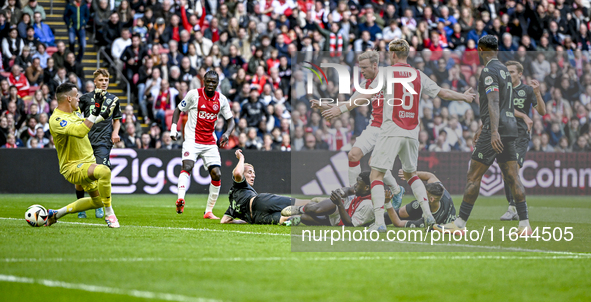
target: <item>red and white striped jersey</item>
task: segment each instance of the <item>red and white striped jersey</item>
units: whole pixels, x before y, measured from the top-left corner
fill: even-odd
[[[414,69],[408,64],[397,63],[391,66],[410,67],[417,72],[417,78],[408,84],[418,93],[413,95],[400,83],[395,83],[391,94],[387,94],[387,79],[383,81],[384,88],[378,93],[386,96],[381,100],[383,111],[383,121],[381,127],[381,136],[398,136],[414,138],[418,140],[418,135],[420,130],[419,123],[420,123],[419,112],[421,96],[424,93],[432,98],[436,97],[441,89],[438,85],[421,71]],[[408,78],[412,76],[405,72],[400,72],[396,71],[393,76],[396,78]],[[371,83],[370,87],[374,88],[377,83]]]
[[[215,145],[217,140],[214,133],[216,121],[220,113],[224,119],[228,119],[233,116],[227,98],[222,94],[216,91],[213,97],[209,98],[205,95],[204,88],[190,90],[178,106],[179,110],[183,112],[188,112],[188,120],[185,126],[185,141],[194,140],[195,143],[207,145]]]
[[[372,107],[372,111],[370,119],[370,124],[368,125],[375,127],[380,128],[382,124],[383,118],[384,90],[380,90],[380,92],[372,97],[371,103]],[[373,79],[366,79],[359,85],[368,90],[373,81]]]

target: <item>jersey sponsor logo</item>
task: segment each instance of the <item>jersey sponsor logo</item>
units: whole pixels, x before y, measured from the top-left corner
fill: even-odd
[[[212,120],[217,118],[217,115],[214,113],[209,113],[202,111],[200,111],[198,117],[204,119]]]
[[[524,98],[515,98],[514,101],[514,106],[517,107],[521,108],[522,109],[524,108],[524,104],[525,100]]]
[[[415,113],[414,112],[400,111],[399,114],[399,118],[413,118],[415,117]]]
[[[526,94],[527,93],[523,90],[519,90],[518,93],[518,94],[520,97],[524,97]]]
[[[83,164],[84,163],[81,163],[77,165],[77,168],[81,168]]]
[[[218,104],[214,104],[213,106],[213,110],[216,111],[220,108],[219,107]]]
[[[493,82],[493,80],[491,76],[487,76],[485,79],[484,83],[486,84],[484,85],[491,85]]]
[[[67,121],[66,120],[62,120],[60,123],[60,124],[61,127],[65,127],[67,125]]]

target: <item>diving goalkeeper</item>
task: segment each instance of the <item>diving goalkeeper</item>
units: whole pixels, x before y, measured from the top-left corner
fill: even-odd
[[[97,164],[88,136],[89,132],[93,125],[109,117],[110,111],[113,99],[105,99],[101,90],[94,94],[94,105],[88,118],[84,119],[78,111],[79,107],[79,95],[76,86],[70,83],[63,83],[56,90],[58,105],[49,121],[50,130],[58,155],[61,174],[71,183],[80,186],[89,193],[90,198],[81,198],[70,204],[58,210],[49,209],[46,227],[56,223],[58,219],[67,214],[105,207],[105,219],[108,226],[112,228],[119,228],[119,223],[111,205],[111,170],[105,165]]]

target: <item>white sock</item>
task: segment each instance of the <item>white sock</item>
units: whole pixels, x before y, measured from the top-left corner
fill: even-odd
[[[387,170],[385,174],[383,180],[384,184],[385,184],[389,187],[393,194],[394,195],[395,195],[399,194],[401,189],[400,188],[392,174],[391,170]]]
[[[426,189],[422,181],[417,176],[413,176],[408,182],[411,188],[416,199],[419,203],[423,212],[423,216],[432,216],[432,213],[431,213]]]
[[[209,190],[209,194],[205,213],[212,211],[218,198],[221,185],[221,181],[218,181],[219,186],[215,186],[212,182],[210,185]]]
[[[109,216],[114,215],[114,211],[112,207],[113,206],[106,207],[105,205],[104,209],[105,207],[105,216]]]
[[[361,172],[361,167],[359,163],[360,162],[349,162],[348,176],[349,184],[350,187],[356,184],[357,180],[357,178]],[[351,166],[354,165],[356,166]]]
[[[64,207],[57,210],[56,218],[58,219],[66,215],[67,213],[68,215],[67,206]]]
[[[383,182],[379,180],[373,180],[371,187],[371,194],[373,206],[375,217],[375,225],[385,225],[384,214],[385,211],[384,208],[385,195]]]
[[[184,199],[185,197],[186,191],[190,180],[190,176],[187,172],[183,170],[179,176],[178,181],[178,198],[180,199]]]
[[[531,227],[528,219],[524,220],[520,220],[519,223],[519,227],[529,227],[531,230]]]
[[[508,209],[510,211],[513,213],[516,213],[517,212],[516,207],[517,206],[509,206]]]
[[[460,228],[464,228],[466,224],[466,220],[465,222],[462,218],[458,217],[454,222],[455,225]]]

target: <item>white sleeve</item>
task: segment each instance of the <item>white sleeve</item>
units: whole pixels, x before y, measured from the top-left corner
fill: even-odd
[[[361,204],[356,210],[352,217],[351,218],[352,223],[355,227],[367,224],[373,222],[375,219],[375,217],[371,200],[366,200],[361,203]]]
[[[198,94],[196,89],[192,90],[190,90],[185,96],[185,97],[180,103],[178,106],[179,110],[183,112],[187,112],[191,107],[194,103],[197,98],[198,98]]]
[[[425,74],[421,71],[419,71],[421,79],[421,92],[433,98],[437,96],[441,89],[436,83]]]
[[[220,92],[220,112],[222,116],[223,116],[225,120],[232,118],[233,116],[229,103],[229,102],[226,97],[222,94]]]

